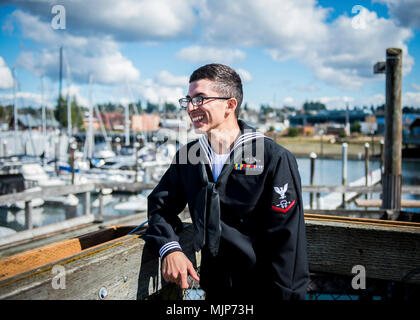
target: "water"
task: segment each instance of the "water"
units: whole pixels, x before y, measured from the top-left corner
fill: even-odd
[[[33,208],[33,223],[34,227],[46,225],[53,223],[62,221],[68,218],[83,215],[83,199],[81,194],[78,195],[79,203],[76,210],[71,211],[67,210],[62,206],[48,204],[38,208]],[[340,160],[328,159],[316,159],[315,164],[315,170],[314,183],[317,185],[340,185],[342,178],[342,165]],[[0,209],[0,226],[9,228],[18,231],[24,230],[24,210],[14,211]],[[412,161],[402,161],[402,167],[403,185],[420,185],[420,163]],[[365,175],[364,160],[348,160],[348,181],[349,183]],[[131,212],[119,212],[113,209],[113,206],[120,201],[124,201],[131,195],[127,194],[113,194],[114,201],[104,206],[104,216],[119,216],[128,214]],[[310,159],[304,158],[297,159],[302,185],[308,185],[310,182]],[[369,164],[370,171],[378,169],[380,165],[379,161],[371,161]],[[415,199],[420,200],[420,195],[415,195],[403,194],[402,199]],[[309,204],[309,193],[305,192],[303,196],[304,205]],[[379,199],[380,194],[370,194],[368,198]],[[91,199],[92,202],[96,201],[97,195],[92,194]],[[98,213],[98,208],[91,208],[92,213]],[[419,209],[407,209],[403,210],[419,212]],[[356,208],[355,204],[349,204],[348,208]]]
[[[326,159],[316,159],[315,164],[314,185],[342,185],[342,160]],[[402,181],[403,185],[420,185],[420,162],[414,161],[406,161],[402,160]],[[365,176],[365,164],[364,160],[348,160],[347,165],[347,184],[360,178]],[[301,177],[302,185],[310,185],[310,159],[306,158],[297,158],[297,161]],[[369,161],[369,173],[380,168],[380,161]],[[413,200],[420,200],[420,195],[411,195],[402,193],[402,199]],[[303,192],[303,199],[304,205],[309,205],[309,192]],[[380,193],[375,193],[373,194],[368,194],[368,199],[380,199]],[[349,209],[362,209],[354,204],[352,201],[347,207]],[[420,209],[416,208],[404,208],[404,211],[410,211],[420,213]],[[368,210],[375,210],[378,208],[368,208]],[[327,195],[321,193],[321,197]],[[359,197],[365,197],[365,194]]]

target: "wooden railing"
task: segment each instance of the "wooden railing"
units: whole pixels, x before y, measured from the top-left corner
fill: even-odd
[[[132,234],[123,236],[101,244],[89,247],[63,259],[49,263],[36,269],[19,274],[0,281],[0,299],[144,299],[155,293],[166,285],[161,276],[159,256],[147,246],[141,236]],[[361,266],[366,270],[367,286],[369,286],[369,279],[374,279],[420,285],[420,224],[415,223],[305,214],[308,258],[310,271],[349,276],[355,276],[352,272],[354,266]],[[197,268],[200,264],[200,254],[193,251],[192,244],[193,229],[191,224],[185,222],[185,228],[179,235],[182,249]],[[61,275],[65,288],[54,286]],[[62,274],[53,271],[56,265],[61,265]]]

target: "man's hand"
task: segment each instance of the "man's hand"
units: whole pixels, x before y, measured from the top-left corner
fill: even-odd
[[[188,273],[197,281],[199,281],[199,278],[190,260],[185,256],[183,252],[179,251],[176,251],[169,254],[163,259],[162,264],[162,273],[163,277],[166,282],[172,282],[176,283],[183,289],[188,289]]]

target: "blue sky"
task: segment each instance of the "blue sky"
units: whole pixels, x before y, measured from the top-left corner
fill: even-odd
[[[235,1],[209,0],[146,0],[40,1],[3,1],[0,7],[0,104],[10,103],[13,93],[11,71],[15,67],[18,83],[18,105],[38,107],[41,103],[41,78],[44,82],[44,103],[51,107],[58,95],[58,54],[60,45],[64,47],[65,62],[63,88],[85,105],[89,104],[89,77],[93,76],[92,103],[109,102],[125,103],[131,101],[175,102],[187,92],[189,76],[194,69],[206,63],[218,62],[230,65],[242,76],[244,87],[244,102],[256,109],[261,104],[271,104],[277,107],[288,105],[300,107],[305,100],[322,101],[330,108],[344,108],[348,102],[350,106],[375,105],[385,103],[385,88],[384,75],[373,75],[372,69],[375,62],[385,59],[385,50],[389,47],[401,47],[404,51],[403,104],[420,107],[420,0],[337,1],[329,0],[239,0]],[[65,11],[65,29],[54,29],[52,22],[55,16],[50,10],[57,4],[62,5]]]

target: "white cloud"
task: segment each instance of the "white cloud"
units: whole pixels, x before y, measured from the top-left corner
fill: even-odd
[[[402,96],[402,106],[409,106],[420,107],[420,92],[404,92]]]
[[[385,104],[386,100],[384,94],[373,94],[375,95],[363,97],[359,96],[327,96],[311,99],[314,101],[319,101],[323,103],[330,109],[343,109],[346,107],[347,103],[351,109],[354,106],[362,107],[363,106],[377,106]],[[404,92],[402,95],[402,106],[409,106],[420,107],[420,92]]]
[[[345,109],[348,103],[349,106],[353,104],[355,99],[353,97],[343,96],[331,96],[329,97],[321,97],[317,99],[313,99],[316,101],[319,101],[323,103],[330,109]]]
[[[13,79],[12,74],[10,70],[7,66],[3,58],[0,55],[0,89],[9,89],[13,87]]]
[[[172,87],[175,86],[182,87],[186,87],[188,86],[189,78],[188,76],[176,76],[172,74],[166,70],[162,70],[157,74],[156,79],[159,84]]]
[[[249,82],[253,80],[253,78],[250,72],[246,70],[239,68],[236,71],[239,75],[241,78],[242,82]]]
[[[109,36],[118,41],[140,41],[172,39],[188,35],[192,32],[196,19],[193,7],[190,0],[117,0],[92,0],[90,1],[67,1],[63,3],[66,10],[66,29],[76,34],[83,34],[89,37],[98,37]],[[25,1],[15,0],[10,2],[41,18],[48,26],[54,16],[51,12],[52,5],[57,4],[55,0],[37,1]]]
[[[176,57],[181,60],[184,60],[195,63],[221,63],[230,64],[234,62],[238,62],[244,60],[246,56],[245,52],[238,49],[226,49],[215,47],[207,47],[195,45],[182,49],[176,53]]]
[[[416,90],[420,91],[420,84],[411,84],[411,87]]]
[[[18,108],[25,107],[29,107],[40,108],[42,104],[42,97],[40,93],[26,92],[20,91],[16,93],[16,103]],[[4,93],[0,95],[0,103],[6,105],[13,105],[14,98],[12,93]],[[51,108],[55,105],[54,104],[50,96],[44,95],[44,105]]]
[[[296,103],[294,98],[292,97],[287,97],[283,99],[283,105],[291,106],[295,104]]]
[[[62,93],[63,97],[67,97],[69,94],[70,98],[70,101],[73,101],[74,97],[79,105],[87,107],[89,106],[89,100],[83,95],[80,92],[81,89],[80,86],[75,85],[71,85],[63,88]]]
[[[415,28],[420,28],[420,2],[417,0],[374,0],[374,2],[379,2],[387,5],[389,9],[390,16],[395,19],[403,26]]]
[[[316,55],[305,57],[305,62],[312,66],[318,78],[328,83],[336,85],[343,88],[360,89],[365,82],[374,80],[372,68],[377,61],[385,60],[386,48],[393,47],[398,47],[403,49],[403,70],[405,75],[411,70],[414,63],[413,57],[408,55],[408,49],[406,42],[413,35],[409,29],[398,27],[393,21],[378,17],[376,13],[365,10],[364,16],[366,29],[356,29],[352,28],[352,17],[342,15],[333,22],[326,40],[328,44],[324,46],[320,45],[316,50]]]
[[[223,45],[227,43],[238,46],[262,47],[267,54],[277,61],[283,62],[289,59],[295,59],[308,65],[314,72],[318,79],[335,86],[346,89],[360,89],[366,82],[375,81],[372,70],[374,63],[385,59],[385,50],[389,47],[401,47],[404,52],[404,70],[405,74],[411,71],[414,61],[408,53],[407,42],[413,34],[409,29],[400,26],[390,19],[379,18],[375,12],[363,10],[363,17],[366,27],[362,29],[354,29],[352,22],[355,16],[342,15],[331,22],[327,22],[327,18],[329,9],[320,7],[315,0],[284,0],[280,2],[275,0],[264,0],[260,1],[244,0],[239,3],[214,0],[203,2],[199,12],[204,37],[209,43]]]
[[[21,52],[17,60],[18,65],[32,72],[37,76],[46,75],[53,80],[57,80],[58,74],[59,50],[60,45],[64,47],[64,59],[65,67],[68,65],[72,80],[83,83],[87,83],[89,79],[89,75],[92,73],[95,83],[110,84],[116,84],[126,81],[137,81],[140,77],[140,73],[130,60],[123,56],[119,50],[119,45],[108,37],[102,38],[87,38],[79,36],[74,36],[69,33],[65,32],[54,31],[46,22],[42,22],[39,18],[18,10],[13,13],[21,28],[23,36],[37,42],[49,46],[39,52],[35,52],[26,50]],[[66,68],[64,68],[66,77]]]

